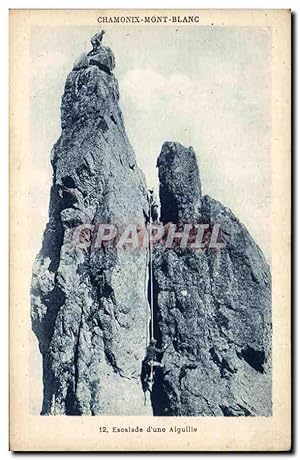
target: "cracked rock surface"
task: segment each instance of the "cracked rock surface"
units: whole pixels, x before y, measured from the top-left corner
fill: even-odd
[[[194,151],[177,143],[165,142],[157,162],[160,185],[161,223],[166,224],[208,224],[207,237],[215,224],[220,225],[221,237],[226,247],[212,251],[207,243],[202,250],[155,245],[153,254],[154,330],[159,347],[167,347],[160,358],[162,366],[156,369],[150,404],[145,405],[141,381],[142,364],[149,338],[149,255],[145,246],[127,251],[115,245],[96,247],[97,229],[101,223],[111,223],[122,229],[129,224],[145,227],[148,216],[147,188],[143,174],[136,164],[135,155],[127,137],[119,104],[118,83],[113,73],[115,61],[112,51],[102,44],[103,32],[92,37],[92,50],[78,58],[67,78],[61,105],[61,135],[51,151],[53,181],[50,194],[49,221],[45,230],[41,250],[34,263],[31,296],[32,328],[37,337],[43,360],[43,394],[42,415],[107,415],[228,416],[271,415],[271,281],[269,268],[262,253],[245,228],[228,208],[208,196],[202,196],[199,172]],[[83,248],[74,243],[74,229],[85,227]]]
[[[84,251],[73,244],[73,231],[78,225],[109,223],[122,226],[128,223],[144,223],[144,211],[147,207],[146,187],[143,174],[137,166],[135,156],[126,135],[122,115],[118,104],[119,94],[117,81],[113,75],[114,59],[112,51],[101,44],[101,39],[94,41],[91,53],[80,55],[67,79],[61,105],[61,121],[62,133],[52,151],[53,180],[49,209],[49,222],[45,231],[42,248],[35,261],[32,285],[32,327],[38,339],[43,359],[43,385],[44,391],[42,414],[91,415],[146,415],[152,412],[150,407],[145,405],[140,383],[140,370],[145,351],[148,307],[145,291],[146,275],[146,250],[124,251],[114,247],[93,249],[93,233],[88,236],[92,242],[88,250]]]
[[[201,188],[195,156],[192,148],[186,149],[181,144],[168,142],[163,145],[158,161],[160,185],[161,216],[170,222],[169,209],[173,209],[171,222],[178,223],[190,222],[210,225],[219,224],[226,246],[217,252],[206,247],[201,250],[176,247],[168,249],[155,248],[153,274],[154,278],[156,335],[167,348],[162,359],[163,366],[156,373],[152,399],[154,415],[195,416],[228,416],[271,415],[271,284],[269,268],[262,253],[245,228],[228,208],[208,196],[201,196]]]

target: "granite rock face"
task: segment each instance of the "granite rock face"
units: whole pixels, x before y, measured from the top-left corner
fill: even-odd
[[[228,416],[271,415],[271,284],[269,268],[262,253],[245,228],[228,208],[208,196],[202,196],[197,164],[193,150],[176,143],[164,143],[158,162],[160,185],[161,217],[178,225],[187,222],[209,225],[205,236],[210,236],[214,224],[218,224],[223,247],[217,250],[211,249],[208,242],[203,249],[181,248],[177,246],[167,249],[155,246],[153,273],[154,278],[156,335],[161,345],[167,346],[162,359],[163,367],[157,369],[152,396],[154,415],[185,416]],[[170,216],[169,209],[177,210]]]
[[[52,151],[53,180],[49,209],[49,220],[44,235],[42,248],[35,261],[32,285],[32,327],[39,341],[39,345],[43,358],[43,383],[44,393],[42,414],[49,415],[145,415],[153,412],[145,405],[140,382],[140,370],[145,351],[149,316],[147,298],[147,254],[145,249],[126,251],[115,246],[95,249],[94,245],[99,223],[108,223],[121,226],[129,224],[145,224],[145,211],[147,207],[147,191],[143,174],[137,166],[135,156],[126,135],[122,115],[118,104],[119,94],[117,81],[112,72],[115,64],[112,51],[102,45],[102,33],[92,38],[93,51],[80,56],[67,78],[61,106],[61,121],[62,133]],[[87,247],[83,249],[74,244],[74,229],[81,225],[85,228],[83,238],[87,239]]]
[[[180,221],[189,223],[193,220],[195,213],[195,209],[201,197],[201,187],[198,167],[194,151],[191,146],[187,149],[178,143],[165,143],[162,148],[157,164],[159,172],[160,200],[161,208],[161,220],[163,224]]]
[[[102,44],[103,31],[92,38],[92,50],[77,59],[66,81],[61,107],[61,135],[51,152],[53,179],[50,196],[49,220],[44,234],[42,248],[34,263],[31,296],[32,328],[37,337],[43,360],[43,396],[42,415],[123,415],[228,416],[271,415],[271,282],[269,268],[262,253],[247,231],[230,210],[208,196],[202,196],[199,172],[194,151],[177,143],[165,142],[157,162],[160,184],[161,221],[167,231],[170,223],[176,224],[179,232],[185,224],[206,226],[203,249],[176,246],[166,248],[164,239],[153,248],[154,335],[160,348],[166,347],[160,358],[162,367],[156,367],[150,404],[145,405],[141,379],[142,365],[149,340],[150,319],[149,298],[149,253],[147,244],[130,250],[115,244],[97,244],[101,224],[112,224],[122,230],[129,224],[143,232],[150,215],[146,183],[127,137],[119,104],[118,84],[113,73],[115,62],[113,52]],[[216,223],[219,227],[220,249],[209,247]]]

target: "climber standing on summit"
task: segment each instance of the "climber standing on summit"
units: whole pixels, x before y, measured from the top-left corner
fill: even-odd
[[[102,43],[103,36],[105,33],[104,29],[103,31],[102,29],[101,31],[97,33],[91,38],[91,42],[93,49],[93,51],[97,51],[101,46],[101,41]]]

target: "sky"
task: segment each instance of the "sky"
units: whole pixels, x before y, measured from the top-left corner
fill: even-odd
[[[175,141],[193,147],[197,155],[203,194],[208,194],[230,208],[245,226],[264,252],[267,262],[271,262],[270,218],[271,168],[270,140],[271,136],[271,37],[268,29],[228,27],[162,26],[111,26],[105,28],[104,44],[112,47],[116,60],[115,75],[119,81],[121,106],[129,139],[135,151],[138,164],[145,174],[149,187],[158,188],[156,163],[163,141]],[[29,249],[33,261],[41,246],[42,237],[48,218],[48,209],[52,172],[50,164],[50,151],[60,134],[60,104],[66,77],[71,70],[74,62],[81,53],[90,50],[90,37],[98,30],[93,27],[73,27],[67,26],[58,28],[34,27],[31,33],[30,107],[31,145],[30,157],[32,174],[32,180],[29,184],[30,204],[28,211],[28,221],[32,229]],[[35,337],[31,334],[32,351],[30,358],[32,392],[30,401],[32,413],[39,414],[42,395],[41,390],[41,360]]]
[[[156,160],[164,141],[177,141],[186,146],[192,145],[197,155],[203,194],[208,194],[230,208],[250,232],[265,254],[267,261],[271,262],[271,245],[269,228],[271,176],[270,172],[271,102],[270,45],[270,33],[268,28],[180,26],[107,26],[103,44],[112,47],[116,60],[115,75],[119,81],[120,93],[120,104],[124,117],[127,134],[136,154],[138,164],[145,173],[149,187],[158,187]],[[31,248],[34,256],[40,249],[42,233],[46,224],[51,180],[50,151],[60,134],[60,103],[66,77],[71,70],[74,62],[81,53],[90,50],[90,37],[98,30],[93,27],[66,27],[49,28],[43,27],[33,27],[31,35],[31,109],[32,169],[34,176],[31,186],[32,205],[29,213],[37,229],[32,235]]]

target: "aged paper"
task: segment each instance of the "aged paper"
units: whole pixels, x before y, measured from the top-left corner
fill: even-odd
[[[10,450],[23,451],[283,451],[291,448],[290,226],[291,108],[291,16],[288,10],[10,10]]]

